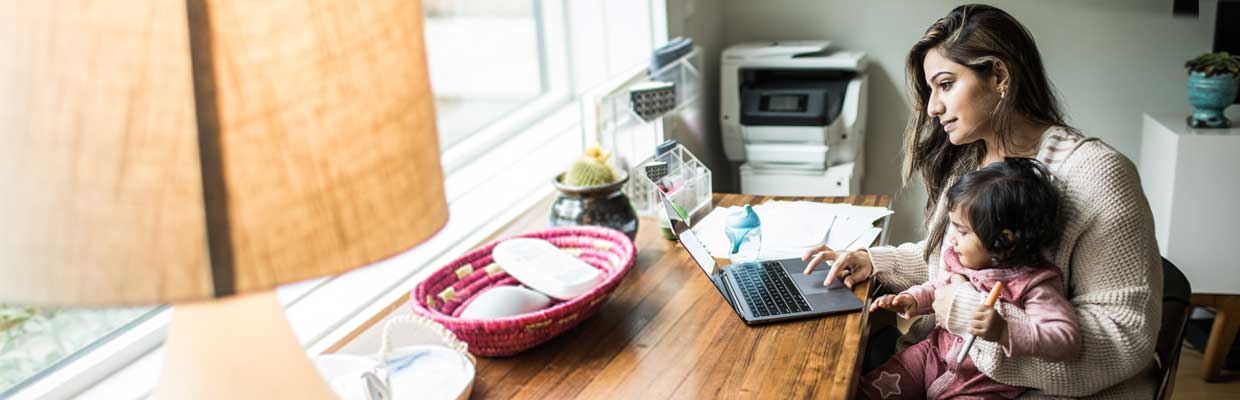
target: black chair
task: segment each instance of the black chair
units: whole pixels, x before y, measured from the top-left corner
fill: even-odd
[[[1169,399],[1172,392],[1184,334],[1192,307],[1190,303],[1191,287],[1189,282],[1180,270],[1167,259],[1162,258],[1164,286],[1162,317],[1156,348],[1159,384],[1155,399]]]

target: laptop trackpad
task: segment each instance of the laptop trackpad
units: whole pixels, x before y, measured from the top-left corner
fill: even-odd
[[[850,290],[846,288],[840,280],[834,280],[828,288],[822,285],[826,279],[830,270],[826,268],[818,268],[809,275],[805,275],[803,272],[790,273],[794,282],[800,289],[804,295],[808,295],[838,290]]]

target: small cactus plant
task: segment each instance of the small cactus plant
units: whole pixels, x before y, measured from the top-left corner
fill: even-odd
[[[606,163],[607,159],[611,156],[608,152],[602,150],[597,146],[590,146],[582,157],[574,162],[563,178],[564,183],[570,185],[584,187],[602,185],[612,183],[616,181],[616,177],[613,171]]]
[[[1191,72],[1201,72],[1207,77],[1220,74],[1231,74],[1236,76],[1240,76],[1240,56],[1230,54],[1226,52],[1219,52],[1215,53],[1206,53],[1186,62],[1185,67]]]

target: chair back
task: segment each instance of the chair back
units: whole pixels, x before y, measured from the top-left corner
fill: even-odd
[[[1162,257],[1164,286],[1162,317],[1156,348],[1156,352],[1159,377],[1159,384],[1155,399],[1168,399],[1172,393],[1176,371],[1178,364],[1183,336],[1191,310],[1190,300],[1191,286],[1184,274],[1172,263]]]

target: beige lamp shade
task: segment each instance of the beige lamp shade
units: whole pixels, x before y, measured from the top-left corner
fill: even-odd
[[[433,235],[447,220],[433,104],[426,65],[420,1],[368,0],[363,5],[332,0],[188,0],[31,1],[5,0],[0,8],[0,239],[0,301],[30,304],[137,304],[199,300],[271,289],[282,284],[341,272],[401,253]]]

